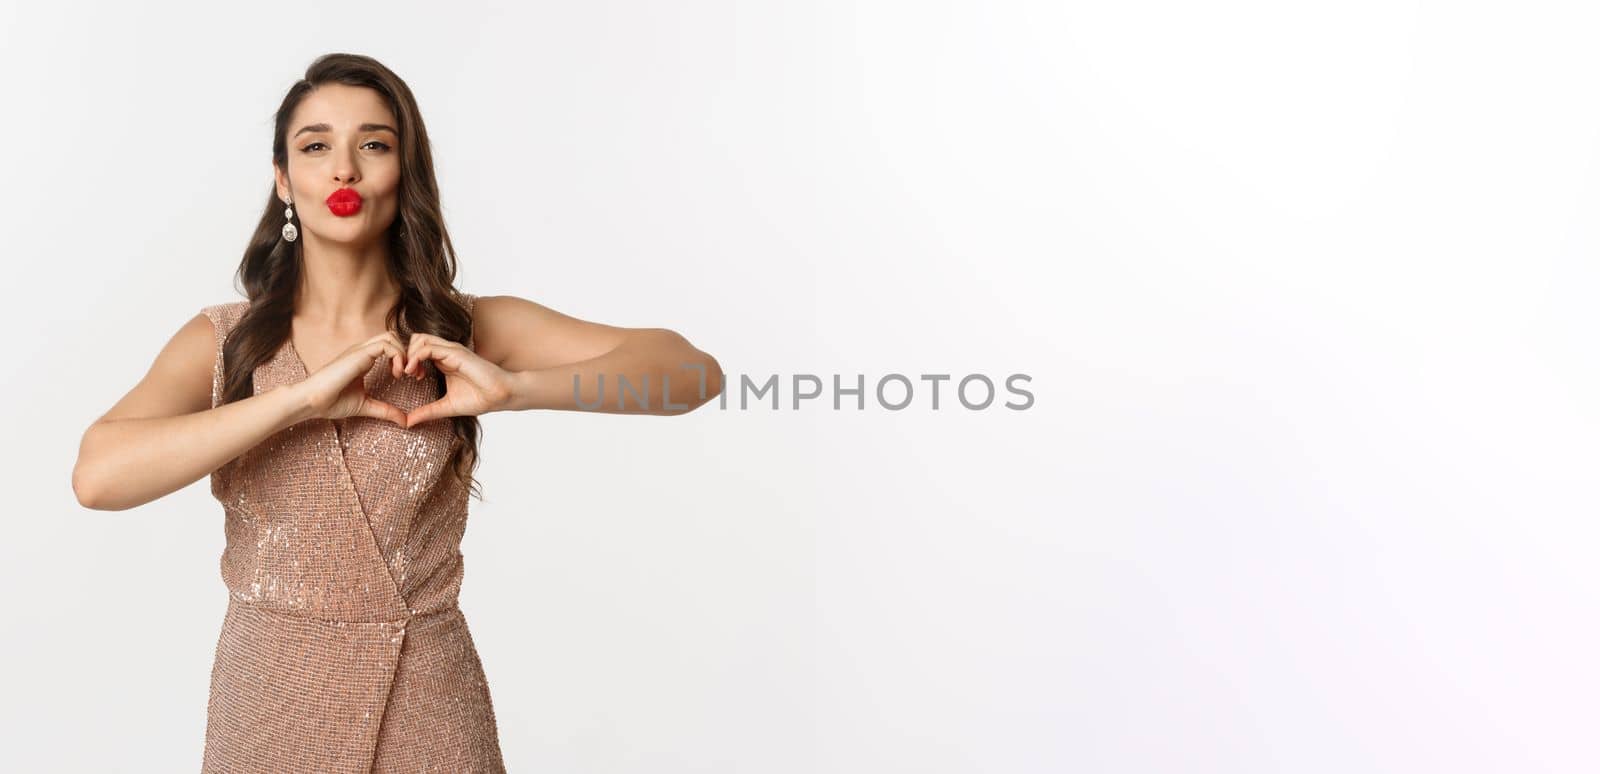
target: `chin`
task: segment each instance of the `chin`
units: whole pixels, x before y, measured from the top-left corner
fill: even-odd
[[[368,243],[384,237],[384,232],[373,232],[353,224],[349,226],[337,226],[333,228],[316,232],[316,236],[321,242],[348,245],[355,245]]]

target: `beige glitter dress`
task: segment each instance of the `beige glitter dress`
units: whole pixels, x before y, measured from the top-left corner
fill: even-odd
[[[464,572],[460,544],[468,516],[468,492],[444,467],[456,441],[449,420],[432,421],[408,430],[387,421],[355,417],[302,421],[273,435],[210,474],[212,492],[224,507],[226,545],[219,565],[230,596],[212,668],[202,772],[504,772],[497,727],[483,669],[457,600]],[[432,380],[395,379],[383,357],[364,378],[367,392],[406,411],[439,397]],[[255,393],[307,378],[306,368],[289,340],[253,373]],[[240,301],[203,308],[215,328],[218,354],[213,371],[213,407],[219,403],[222,389],[222,342],[249,305]]]

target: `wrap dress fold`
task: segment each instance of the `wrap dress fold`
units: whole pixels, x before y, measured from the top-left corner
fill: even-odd
[[[458,441],[448,420],[433,420],[408,430],[385,420],[354,417],[303,421],[276,433],[210,474],[211,492],[223,506],[226,542],[219,566],[229,597],[211,675],[202,772],[504,772],[496,721],[482,665],[457,599],[464,571],[460,545],[467,519],[468,491],[445,468]],[[431,362],[427,380],[394,379],[383,356],[364,377],[367,392],[406,411],[439,398]],[[306,366],[289,340],[253,372],[255,394],[307,378]],[[222,344],[249,304],[248,300],[204,307],[216,335],[212,406],[219,406],[222,389]],[[475,297],[461,294],[469,309]]]

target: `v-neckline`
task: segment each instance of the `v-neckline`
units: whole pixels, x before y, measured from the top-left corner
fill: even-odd
[[[385,574],[390,580],[390,586],[403,609],[410,609],[400,590],[400,586],[394,577],[394,570],[384,558],[359,489],[356,485],[345,450],[347,429],[342,425],[347,418],[327,420],[337,467],[335,474],[349,498],[349,502],[360,519],[363,533],[385,569]],[[308,377],[308,369],[294,344],[292,334],[286,337],[286,348],[299,372],[301,382]],[[364,378],[365,386],[369,393],[373,390],[372,377],[385,362],[379,357]]]
[[[344,449],[347,431],[344,425],[345,418],[338,419],[325,419],[332,437],[331,439],[337,463],[336,475],[340,480],[352,503],[360,514],[370,530],[370,524],[351,470]],[[304,381],[309,375],[308,369],[293,341],[292,332],[286,339],[286,348],[299,373],[299,381]],[[374,366],[363,379],[368,383],[373,374],[382,363],[381,359],[374,362]],[[364,384],[369,393],[374,385]]]

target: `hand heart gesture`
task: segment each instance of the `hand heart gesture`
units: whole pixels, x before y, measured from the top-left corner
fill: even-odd
[[[512,378],[510,373],[485,359],[463,345],[431,334],[412,333],[404,361],[404,373],[417,379],[426,376],[423,363],[430,360],[445,377],[445,392],[438,400],[416,407],[405,415],[403,425],[409,429],[423,422],[455,416],[475,416],[499,409],[507,403],[512,393]]]
[[[405,426],[406,413],[397,407],[367,394],[363,379],[380,357],[389,357],[397,364],[405,351],[396,335],[392,331],[377,335],[344,351],[332,361],[306,377],[298,387],[306,396],[306,403],[312,417],[336,420],[354,416],[361,416],[390,421]],[[304,364],[291,340],[289,344],[294,360],[304,370]],[[394,366],[397,376],[399,366]]]

